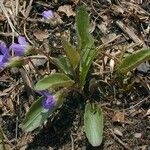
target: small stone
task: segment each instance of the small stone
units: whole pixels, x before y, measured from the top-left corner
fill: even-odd
[[[116,101],[116,105],[119,106],[121,105],[121,102],[120,101]]]
[[[141,138],[142,134],[140,133],[135,133],[134,136],[136,138]]]
[[[116,128],[114,128],[114,133],[119,136],[123,136],[122,132]]]

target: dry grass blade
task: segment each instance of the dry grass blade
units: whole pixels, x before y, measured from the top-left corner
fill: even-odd
[[[130,27],[130,29],[126,26],[122,23],[124,22],[118,21],[115,23],[129,36],[134,42],[140,44],[138,45],[144,44],[138,37],[131,29]],[[146,47],[145,44],[144,47]]]
[[[6,9],[1,0],[0,2],[0,7],[2,10],[7,19],[9,24],[12,31],[13,34],[14,32],[14,35],[17,34],[15,31],[16,30],[12,22]]]

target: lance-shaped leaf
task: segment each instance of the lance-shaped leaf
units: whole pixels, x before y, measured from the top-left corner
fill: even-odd
[[[74,81],[70,79],[67,75],[60,73],[55,73],[50,75],[46,77],[45,77],[37,82],[35,86],[35,90],[40,90],[38,91],[43,90],[50,88],[52,88],[56,89],[54,88],[64,87],[68,87],[73,85],[74,83]]]
[[[77,12],[76,17],[77,34],[78,36],[78,47],[80,51],[84,50],[88,48],[92,49],[90,48],[92,48],[94,44],[94,40],[92,36],[89,33],[89,18],[87,10],[86,11],[85,7],[80,7]]]
[[[77,50],[76,52],[76,50],[69,42],[64,39],[62,39],[62,43],[67,57],[69,59],[70,63],[73,68],[73,69],[77,69],[76,68],[78,65],[80,60],[80,56],[78,52]]]
[[[56,58],[53,57],[52,59],[53,61],[57,66],[58,67],[66,74],[72,75],[74,74],[70,71],[72,70],[71,67],[71,66],[68,59],[66,57],[62,57]]]
[[[58,91],[54,96],[56,101],[56,105],[52,108],[50,110],[48,109],[44,109],[43,104],[42,106],[43,97],[41,97],[36,101],[34,102],[25,116],[25,118],[21,125],[22,130],[27,131],[25,132],[30,132],[32,131],[43,124],[47,119],[51,113],[52,113],[59,107],[60,107],[65,99],[64,98],[67,94],[67,92],[65,92],[62,90]]]
[[[91,65],[93,61],[97,54],[97,51],[91,50],[92,49],[87,49],[87,51],[85,51],[84,55],[82,57],[80,65],[80,88],[83,89],[87,75]]]
[[[86,135],[91,145],[97,147],[95,146],[99,146],[102,142],[103,136],[103,115],[102,111],[97,104],[93,103],[88,103],[85,108],[84,120],[85,130]]]
[[[21,125],[22,130],[26,131],[27,132],[33,131],[35,129],[40,126],[45,122],[48,117],[50,112],[46,109],[44,109],[42,105],[43,97],[40,98],[32,104],[32,105],[26,115],[24,120]]]
[[[121,63],[118,65],[117,69],[119,73],[124,74],[125,74],[129,71],[130,71],[135,68],[139,65],[145,61],[150,60],[150,49],[144,49],[146,50],[142,50],[130,55],[123,59]]]

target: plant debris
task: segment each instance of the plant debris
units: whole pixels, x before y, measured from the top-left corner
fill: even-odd
[[[118,61],[122,54],[128,55],[135,52],[140,49],[150,48],[150,2],[147,0],[109,0],[105,1],[89,0],[85,1],[81,0],[62,1],[56,0],[52,1],[36,0],[37,1],[17,0],[13,1],[9,0],[0,0],[0,40],[10,46],[15,40],[18,35],[24,35],[31,46],[34,46],[37,53],[36,60],[32,56],[28,56],[28,60],[23,60],[25,64],[23,70],[17,68],[0,70],[0,123],[6,149],[10,149],[15,150],[19,149],[34,150],[46,150],[50,149],[57,150],[70,149],[78,150],[85,149],[90,150],[94,148],[88,143],[84,133],[83,120],[80,113],[83,113],[83,105],[79,103],[79,99],[72,95],[70,97],[72,101],[66,101],[63,108],[60,108],[59,113],[56,111],[48,120],[44,125],[31,133],[25,133],[21,130],[20,125],[26,113],[31,105],[35,100],[36,94],[33,90],[33,84],[43,76],[56,72],[57,68],[51,61],[47,61],[49,57],[58,56],[63,53],[61,41],[61,36],[66,36],[76,46],[75,25],[75,11],[79,6],[84,5],[89,11],[91,24],[90,31],[95,39],[96,46],[104,49],[102,55],[98,55],[97,59],[93,63],[93,70],[91,70],[93,77],[97,79],[100,83],[105,82],[104,93],[98,83],[93,86],[99,90],[93,90],[93,96],[97,98],[97,103],[101,103],[105,118],[104,139],[101,146],[95,149],[112,150],[146,150],[150,149],[150,78],[149,74],[150,70],[150,61],[144,63],[127,75],[134,81],[129,81],[128,78],[124,81],[127,85],[122,92],[113,74]],[[52,22],[44,21],[41,14],[45,10],[52,10],[55,14]]]

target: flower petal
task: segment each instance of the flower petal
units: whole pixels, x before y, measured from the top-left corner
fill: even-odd
[[[44,99],[42,103],[44,108],[46,109],[50,109],[54,107],[55,105],[55,100],[53,95],[50,95]]]
[[[0,61],[1,63],[3,59],[3,55],[0,55]]]
[[[46,97],[50,96],[51,94],[47,91],[49,90],[42,90],[44,91],[40,91],[36,92],[43,96]]]
[[[8,60],[9,59],[4,59],[4,55],[0,55],[0,68],[6,67],[5,66],[5,65]]]
[[[0,68],[6,67],[5,66],[6,63],[9,59],[9,53],[8,48],[7,48],[5,43],[0,43]]]
[[[26,37],[20,36],[18,38],[18,43],[22,45],[27,45],[28,43],[25,38]]]
[[[0,43],[0,52],[3,54],[7,54],[5,53],[9,54],[8,49],[9,48],[7,48],[5,43]]]
[[[8,61],[9,59],[9,55],[5,54],[3,56],[3,60],[2,60],[4,63]]]
[[[24,55],[25,51],[25,47],[27,46],[24,45],[13,43],[10,47],[15,53],[16,56],[20,56]]]
[[[46,20],[54,17],[54,14],[52,10],[47,10],[49,11],[44,11],[42,14],[43,18]]]

